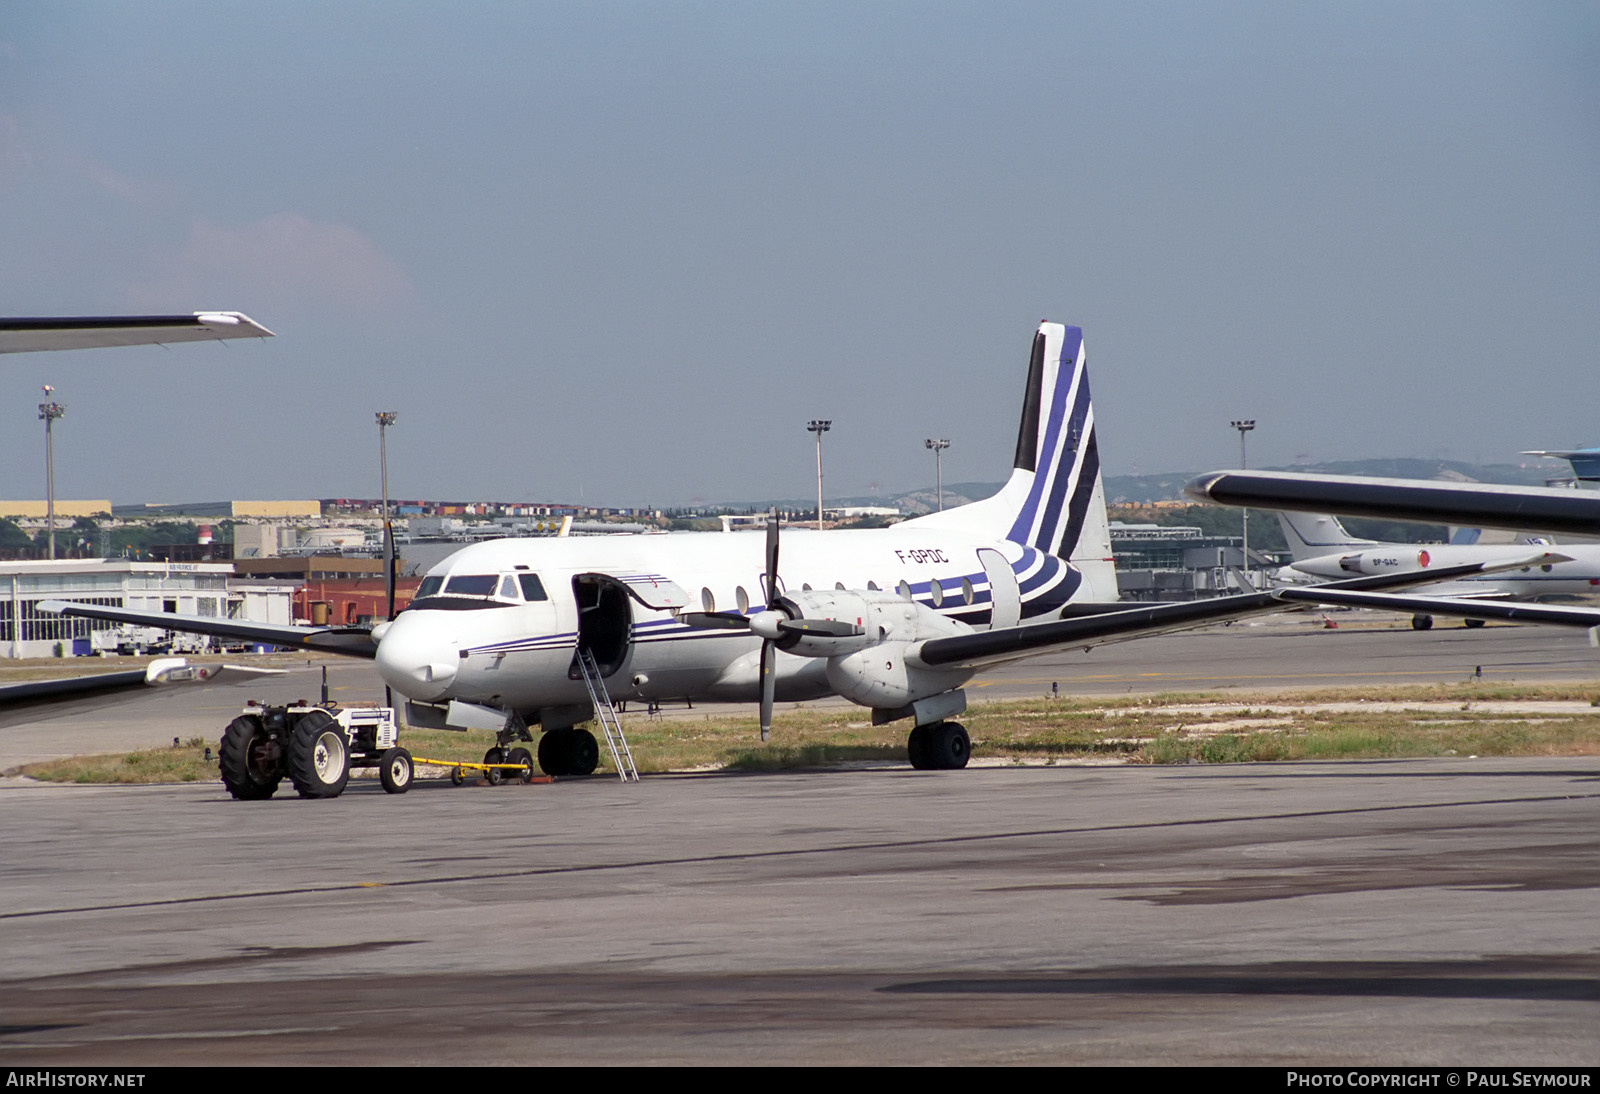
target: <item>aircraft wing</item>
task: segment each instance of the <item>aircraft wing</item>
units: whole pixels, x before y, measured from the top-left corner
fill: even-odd
[[[274,333],[239,312],[198,312],[189,315],[17,318],[0,318],[0,353],[60,350],[246,338],[271,338]]]
[[[1341,603],[1406,612],[1427,611],[1434,614],[1509,619],[1589,627],[1600,626],[1600,609],[1551,609],[1536,611],[1535,606],[1437,598],[1402,597],[1380,592],[1541,563],[1542,554],[1519,559],[1365,577],[1310,586],[1288,587],[1199,601],[1128,607],[1079,618],[928,640],[913,648],[912,656],[926,665],[978,667],[1002,663],[1050,648],[1088,647],[1129,639],[1179,631],[1305,604]],[[1356,597],[1347,601],[1335,599],[1342,594]],[[1413,606],[1425,602],[1426,609]]]
[[[33,681],[0,687],[0,728],[38,718],[37,708],[50,706],[50,718],[125,700],[130,694],[148,691],[172,685],[191,685],[211,683],[225,676],[232,682],[260,675],[280,675],[285,670],[224,665],[195,665],[181,658],[162,658],[150,662],[145,668],[46,681]]]
[[[366,628],[271,624],[153,611],[146,611],[57,600],[45,600],[38,603],[39,610],[71,617],[95,619],[207,635],[241,641],[276,645],[308,650],[368,658],[375,658],[377,646]]]
[[[1217,471],[1194,478],[1184,492],[1197,500],[1236,507],[1303,511],[1426,523],[1594,535],[1600,532],[1600,493],[1567,489],[1480,484],[1449,484],[1436,481],[1308,474],[1287,472]]]

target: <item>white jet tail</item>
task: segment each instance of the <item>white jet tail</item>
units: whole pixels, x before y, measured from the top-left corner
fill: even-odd
[[[1359,548],[1381,547],[1386,545],[1377,541],[1361,539],[1351,535],[1333,515],[1278,511],[1277,516],[1294,561],[1299,562]]]
[[[1036,615],[1067,600],[1112,601],[1118,597],[1081,328],[1042,322],[1034,338],[1013,472],[1001,492],[989,498],[909,522],[928,526],[958,528],[972,535],[1011,540],[1040,555],[1066,560],[1082,581],[1063,572],[1055,594],[1031,604]],[[1026,602],[1028,578],[1024,575],[1024,597]]]

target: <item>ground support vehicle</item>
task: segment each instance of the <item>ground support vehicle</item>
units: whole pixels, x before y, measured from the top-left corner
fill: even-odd
[[[384,790],[403,794],[413,781],[414,763],[409,751],[397,745],[398,730],[393,707],[300,702],[272,707],[252,700],[224,730],[218,754],[222,781],[236,800],[261,800],[271,797],[286,776],[302,798],[332,798],[343,792],[353,767],[377,767]]]

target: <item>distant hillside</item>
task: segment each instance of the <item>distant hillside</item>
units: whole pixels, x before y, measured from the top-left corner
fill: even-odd
[[[1511,464],[1481,464],[1435,459],[1391,458],[1329,462],[1270,468],[1264,470],[1403,478],[1440,479],[1542,486],[1548,478],[1557,475],[1564,466],[1549,460],[1539,466]],[[1195,476],[1213,467],[1138,476],[1106,475],[1105,483],[1107,504],[1147,504],[1160,501],[1185,500],[1181,489]],[[892,506],[911,516],[933,511],[936,506],[935,489],[932,485],[903,493],[853,497],[826,497],[827,506]],[[991,496],[1001,488],[1002,482],[945,484],[944,499],[946,508]],[[724,503],[726,509],[761,511],[774,505],[781,509],[811,511],[815,505],[814,499],[785,499],[756,502]]]

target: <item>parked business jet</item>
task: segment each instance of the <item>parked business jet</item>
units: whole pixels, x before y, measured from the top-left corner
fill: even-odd
[[[1338,579],[1354,575],[1427,571],[1431,568],[1478,562],[1498,563],[1523,558],[1537,545],[1528,543],[1498,545],[1389,543],[1353,537],[1333,515],[1281,511],[1277,514],[1294,561],[1287,569],[1313,578]],[[1550,562],[1429,585],[1425,590],[1428,595],[1470,599],[1523,598],[1581,595],[1600,592],[1600,546],[1565,544],[1544,548],[1553,553]],[[1411,623],[1415,629],[1428,630],[1434,621],[1430,614],[1415,614]],[[1468,627],[1481,626],[1484,620],[1468,617],[1464,621]]]
[[[840,695],[871,709],[874,723],[908,720],[908,756],[919,769],[965,766],[969,735],[951,719],[967,706],[963,687],[979,670],[1048,648],[1079,647],[1197,626],[1320,599],[1328,588],[1366,592],[1483,572],[1485,565],[1451,566],[1424,576],[1385,574],[1306,588],[1253,592],[1202,602],[1129,606],[1118,604],[1081,329],[1046,322],[1034,336],[1013,471],[1003,489],[991,498],[877,530],[804,531],[718,532],[588,538],[508,539],[467,546],[428,571],[407,610],[368,631],[355,628],[273,626],[54,601],[39,604],[47,611],[375,658],[385,683],[406,697],[406,722],[417,727],[491,728],[502,750],[539,728],[539,766],[551,774],[588,773],[598,760],[595,737],[579,727],[612,700],[759,699],[763,737],[771,723],[773,703]],[[1542,616],[1575,625],[1600,624],[1600,612]],[[270,750],[224,740],[227,754],[245,757]],[[1546,556],[1534,548],[1521,565]],[[261,796],[242,784],[237,796]],[[1528,606],[1527,612],[1572,611]]]

